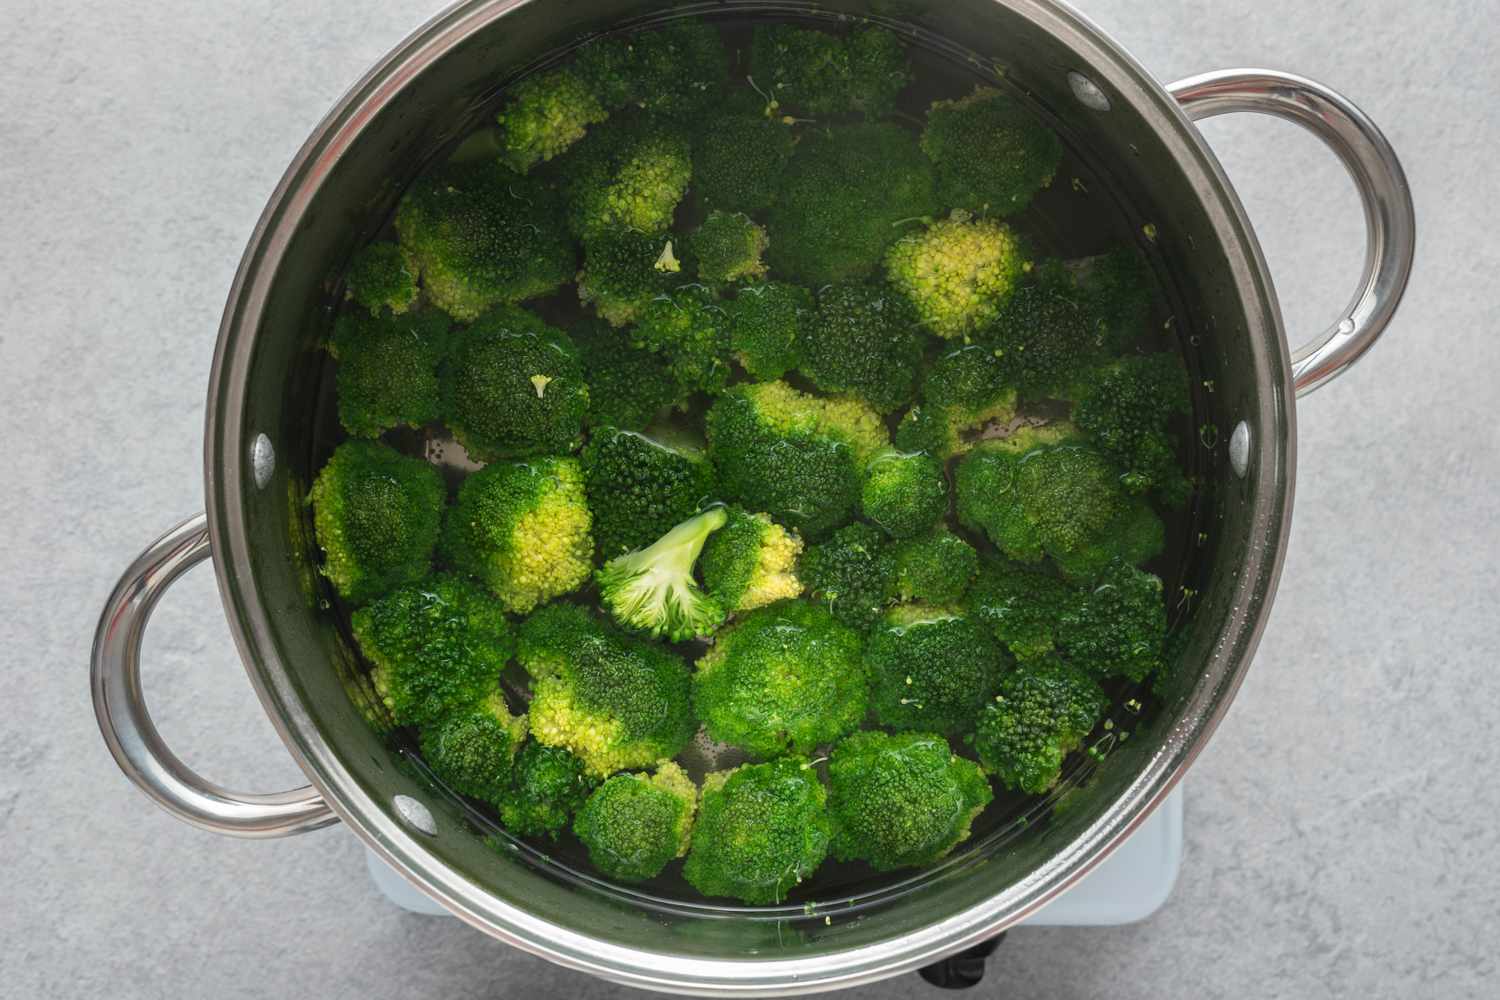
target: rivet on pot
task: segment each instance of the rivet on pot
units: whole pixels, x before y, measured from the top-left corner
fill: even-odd
[[[1108,98],[1099,86],[1089,78],[1078,72],[1070,70],[1067,74],[1067,80],[1074,96],[1084,107],[1097,111],[1109,111],[1111,106]]]
[[[266,433],[258,433],[250,446],[250,455],[253,479],[257,488],[263,489],[271,480],[275,467],[275,458],[274,449]]]
[[[1234,427],[1229,442],[1228,451],[1230,463],[1233,470],[1238,477],[1243,478],[1247,473],[1250,457],[1251,434],[1248,425],[1243,419]]]
[[[430,810],[421,802],[404,794],[396,794],[392,801],[398,815],[406,825],[422,833],[430,836],[436,834],[436,822]]]

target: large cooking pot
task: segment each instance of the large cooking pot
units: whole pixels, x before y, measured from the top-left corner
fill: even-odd
[[[558,865],[524,846],[501,854],[485,844],[459,804],[427,783],[369,723],[346,688],[349,645],[318,604],[301,492],[315,473],[314,421],[323,363],[318,349],[343,261],[387,219],[402,189],[436,153],[488,113],[498,86],[554,58],[587,32],[669,16],[660,0],[467,0],[442,13],[385,57],[338,104],[303,146],[261,216],[229,294],[209,383],[205,456],[207,513],[172,529],[127,570],[104,610],[93,649],[92,692],[102,734],[124,772],[167,811],[198,827],[244,837],[277,837],[342,821],[415,886],[473,925],[519,948],[621,983],[682,992],[751,995],[808,992],[858,984],[917,967],[996,935],[1080,880],[1161,802],[1205,744],[1234,697],[1267,616],[1288,536],[1294,477],[1295,398],[1331,380],[1362,355],[1386,327],[1405,288],[1413,253],[1414,215],[1402,169],[1379,129],[1343,97],[1308,79],[1256,69],[1205,74],[1163,88],[1100,30],[1054,0],[833,0],[820,4],[724,1],[680,7],[670,14],[878,17],[922,47],[1004,79],[1031,99],[1138,216],[1152,262],[1169,283],[1177,329],[1197,379],[1194,426],[1203,428],[1195,468],[1205,488],[1198,513],[1205,538],[1184,581],[1196,594],[1172,679],[1132,735],[1033,821],[980,835],[940,866],[842,899],[803,906],[754,908],[655,898]],[[1364,204],[1369,246],[1356,294],[1331,328],[1294,353],[1288,350],[1275,295],[1249,221],[1193,120],[1234,111],[1262,112],[1294,121],[1322,139],[1349,169]],[[162,741],[145,710],[139,678],[139,642],[153,606],[176,577],[210,555],[244,665],[282,739],[311,784],[279,794],[233,793],[195,776]]]

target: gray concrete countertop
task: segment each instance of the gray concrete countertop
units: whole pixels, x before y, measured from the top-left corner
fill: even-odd
[[[96,735],[84,676],[95,616],[118,571],[160,530],[201,506],[202,406],[217,320],[240,250],[285,163],[331,102],[375,59],[434,10],[433,0],[101,4],[74,0],[0,2],[0,188],[5,194],[0,243],[0,397],[10,417],[0,489],[0,633],[5,717],[0,727],[0,995],[20,997],[605,997],[625,992],[502,947],[459,923],[401,914],[374,894],[353,836],[336,828],[286,841],[247,844],[196,832],[160,813],[121,778]],[[1163,80],[1228,65],[1266,65],[1301,72],[1345,90],[1388,131],[1415,188],[1421,241],[1416,275],[1395,329],[1357,369],[1301,405],[1296,518],[1279,598],[1257,661],[1227,722],[1188,780],[1186,859],[1177,892],[1152,921],[1116,930],[1019,930],[1002,949],[983,995],[1047,998],[1496,996],[1500,893],[1496,722],[1500,720],[1500,672],[1495,665],[1500,443],[1493,414],[1500,366],[1496,311],[1500,32],[1483,2],[1095,0],[1084,8]],[[1363,233],[1351,186],[1315,141],[1273,121],[1229,120],[1206,125],[1260,232],[1294,341],[1324,326],[1344,302],[1358,268]],[[206,773],[232,786],[277,788],[298,778],[241,673],[207,571],[199,570],[166,601],[147,640],[147,687],[167,737]],[[906,977],[856,995],[895,998],[927,987]]]

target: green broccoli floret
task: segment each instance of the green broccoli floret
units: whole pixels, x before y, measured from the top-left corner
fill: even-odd
[[[625,228],[652,234],[665,232],[670,226],[676,207],[684,195],[691,176],[691,145],[683,133],[659,121],[619,117],[591,130],[567,157],[562,177],[569,227],[584,240]]]
[[[728,315],[730,347],[734,358],[752,378],[761,381],[778,379],[801,364],[800,346],[814,307],[812,294],[804,288],[779,282],[768,282],[740,288],[735,298],[724,303],[723,307]]]
[[[594,780],[586,774],[582,760],[563,747],[546,746],[530,739],[516,752],[510,783],[495,800],[503,826],[522,836],[551,836],[554,840],[594,787]]]
[[[572,337],[580,350],[584,372],[589,388],[589,405],[585,421],[595,429],[607,427],[638,431],[652,423],[663,410],[682,403],[688,394],[672,373],[665,358],[655,352],[633,346],[626,334],[612,330],[602,323],[585,321],[573,329]]]
[[[777,276],[814,287],[830,283],[859,280],[877,270],[889,245],[901,234],[900,223],[929,217],[937,211],[931,166],[910,133],[891,123],[833,126],[811,132],[800,141],[783,175],[777,198],[770,211],[768,261]]]
[[[983,709],[971,743],[985,769],[1008,788],[1040,795],[1057,784],[1065,756],[1080,745],[1108,707],[1108,698],[1095,681],[1082,670],[1051,657],[1028,662],[1011,672],[1001,681],[998,695]]]
[[[622,626],[675,642],[709,635],[724,620],[727,609],[700,588],[692,573],[707,536],[725,524],[728,515],[722,506],[715,506],[682,522],[647,547],[611,559],[596,573],[601,603]]]
[[[827,540],[809,547],[799,563],[799,576],[806,583],[810,597],[826,605],[841,622],[863,629],[876,620],[894,594],[894,566],[888,541],[881,531],[870,525],[858,522],[839,529]]]
[[[674,376],[688,389],[717,394],[725,388],[731,374],[728,314],[711,290],[701,285],[687,285],[651,301],[642,312],[636,325],[627,332],[635,344],[664,353]]]
[[[438,471],[430,465],[375,442],[350,439],[339,446],[317,476],[307,498],[313,506],[315,537],[326,556],[321,570],[344,600],[363,604],[403,584],[419,580],[430,571],[432,554],[438,539],[446,491]]]
[[[769,118],[763,115],[725,114],[713,119],[700,133],[694,148],[693,171],[694,189],[707,207],[735,212],[759,213],[766,210],[773,202],[781,176],[792,155],[794,140],[791,128],[778,118]]]
[[[910,402],[915,390],[915,374],[922,357],[922,341],[916,314],[908,302],[886,285],[843,284],[824,287],[819,291],[816,311],[807,326],[800,350],[802,357],[801,371],[825,392],[853,395],[883,414]]]
[[[1004,362],[1009,384],[1026,397],[1066,396],[1082,371],[1102,360],[1111,338],[1103,317],[1096,303],[1074,283],[1066,268],[1054,260],[1035,267],[1033,281],[1019,285],[978,340]]]
[[[1083,295],[1104,335],[1105,343],[1115,352],[1120,352],[1137,340],[1148,325],[1156,288],[1154,277],[1142,256],[1131,248],[1123,246],[1103,254],[1067,261],[1062,266],[1076,289]]]
[[[419,272],[428,300],[458,320],[471,321],[491,306],[518,302],[552,292],[574,276],[576,255],[562,224],[561,206],[548,183],[516,174],[495,162],[478,162],[447,167],[419,179],[401,201],[394,221],[402,249]]]
[[[1166,428],[1174,417],[1191,413],[1187,375],[1180,357],[1172,352],[1123,358],[1086,376],[1071,417],[1076,425],[1105,453],[1126,470],[1123,482],[1130,493],[1152,492],[1170,507],[1182,506],[1191,493],[1191,485],[1183,474]]]
[[[597,234],[587,239],[584,249],[584,267],[578,276],[579,301],[586,306],[592,306],[597,314],[613,326],[623,326],[635,321],[651,300],[669,291],[682,267],[674,252],[672,238],[665,234],[650,234],[630,229],[618,229]]]
[[[1123,563],[1110,566],[1091,586],[1085,587],[1057,618],[1057,644],[1074,663],[1099,676],[1122,676],[1139,683],[1163,665],[1167,620],[1161,579]]]
[[[428,726],[495,693],[499,675],[510,657],[515,643],[500,603],[484,591],[461,578],[438,574],[396,589],[381,599],[353,613],[350,625],[361,652],[373,665],[372,679],[379,695],[397,724]]]
[[[687,662],[661,645],[625,635],[576,604],[556,603],[541,607],[518,627],[517,660],[532,678],[529,722],[533,736],[544,745],[565,747],[582,759],[589,774],[604,776],[623,769],[653,766],[678,754],[693,736],[697,725],[691,709],[691,680]]]
[[[726,525],[708,538],[699,563],[706,591],[729,613],[748,611],[801,594],[803,586],[796,574],[796,566],[803,549],[803,541],[763,513],[750,514],[738,508],[730,508]]]
[[[703,781],[699,814],[683,877],[704,895],[732,897],[755,906],[782,903],[790,891],[818,868],[828,853],[833,824],[826,810],[826,791],[806,758],[788,756],[764,763],[709,774]]]
[[[868,731],[852,734],[833,749],[829,764],[829,808],[836,830],[831,849],[838,861],[863,860],[879,871],[932,864],[969,837],[972,822],[994,797],[987,779],[978,764],[955,755],[941,735]]]
[[[1164,545],[1164,526],[1143,500],[1126,494],[1117,469],[1100,453],[1088,445],[1069,424],[1022,428],[1007,438],[982,442],[960,461],[954,477],[959,521],[972,530],[981,530],[1010,558],[1029,563],[1050,555],[1067,575],[1086,578],[1118,558],[1133,565],[1159,554]]]
[[[375,438],[386,430],[402,426],[414,428],[439,419],[441,412],[437,367],[447,347],[449,324],[446,314],[432,310],[399,315],[385,313],[372,317],[361,312],[347,313],[336,321],[329,346],[330,352],[339,362],[335,377],[339,421],[350,435]]]
[[[444,370],[441,384],[446,421],[452,433],[472,458],[481,461],[562,453],[578,448],[589,395],[577,346],[564,334],[523,309],[499,306],[473,324],[459,342]]]
[[[890,283],[908,298],[925,327],[944,339],[968,338],[995,321],[1004,302],[1011,296],[1029,264],[1019,238],[1008,226],[990,219],[975,219],[957,210],[950,219],[940,220],[919,231],[906,234],[888,249],[884,263]]]
[[[448,515],[444,549],[450,564],[484,582],[512,613],[526,613],[540,603],[576,589],[588,580],[592,569],[591,515],[585,499],[582,471],[576,459],[548,457],[513,463],[494,463],[466,478]]]
[[[353,255],[345,273],[345,298],[365,308],[373,315],[377,315],[385,308],[396,314],[403,313],[414,304],[418,297],[416,270],[401,247],[393,242],[383,241],[368,244]]]
[[[1062,146],[1058,136],[1030,111],[994,88],[978,87],[968,97],[936,102],[931,106],[920,144],[936,166],[938,197],[944,208],[1004,217],[1024,209],[1038,191],[1049,185],[1062,157]]]
[[[455,710],[420,730],[420,744],[423,757],[435,776],[460,794],[493,802],[503,795],[511,783],[513,757],[526,736],[526,718],[511,713],[501,692],[496,689],[479,701]]]
[[[572,67],[573,72],[582,80],[605,109],[613,112],[636,100],[639,86],[634,68],[634,48],[628,35],[602,35],[589,41],[577,50]]]
[[[697,230],[688,237],[686,248],[695,263],[698,278],[711,286],[764,278],[767,269],[761,258],[767,246],[766,230],[742,213],[713,209]]]
[[[908,453],[888,448],[874,456],[866,466],[861,505],[864,517],[898,539],[914,537],[934,527],[947,514],[948,504],[947,485],[942,464],[926,453]]]
[[[501,128],[501,160],[514,171],[524,174],[539,162],[549,161],[582,138],[590,125],[605,121],[608,113],[588,84],[571,69],[561,68],[528,77],[511,87],[497,121]]]
[[[969,594],[968,605],[971,615],[987,626],[1017,660],[1024,662],[1051,654],[1055,649],[1060,618],[1076,604],[1076,589],[1065,581],[1041,569],[1003,559],[991,559],[986,562]]]
[[[679,765],[669,761],[661,764],[651,776],[642,773],[622,774],[609,778],[592,793],[574,818],[573,829],[588,851],[591,863],[608,877],[629,883],[656,877],[673,859],[687,854],[697,800],[697,787]]]
[[[694,693],[695,707],[712,739],[743,748],[764,759],[788,752],[805,753],[857,729],[866,715],[869,682],[861,659],[862,640],[856,631],[840,623],[822,606],[787,599],[755,610],[720,634],[711,648],[698,660]]]
[[[896,98],[911,80],[909,61],[899,39],[887,29],[869,25],[859,27],[846,37],[786,24],[772,24],[755,28],[751,54],[751,80],[770,98],[772,111],[787,110],[814,117],[834,116],[850,112],[861,112],[873,119],[894,111]]]
[[[1008,661],[1003,652],[979,624],[955,611],[919,605],[905,605],[890,609],[868,638],[865,657],[872,676],[874,710],[881,725],[900,730],[931,731],[955,737],[970,733],[981,710],[994,693]]]
[[[970,544],[940,524],[935,530],[925,535],[899,542],[890,550],[895,572],[895,597],[904,602],[919,602],[941,605],[952,605],[960,601],[975,578],[979,568],[979,554]]]
[[[863,467],[870,457],[889,442],[878,414],[853,400],[826,400],[800,392],[780,381],[735,386],[723,395],[708,412],[706,419],[710,457],[718,471],[720,487],[728,497],[750,509],[762,511],[806,536],[816,537],[849,520],[858,501]]]
[[[675,118],[694,119],[721,100],[728,71],[728,56],[719,33],[714,26],[695,19],[680,19],[662,27],[633,34],[630,39],[631,60],[630,71],[635,83],[631,101],[649,112]]]
[[[990,425],[1009,423],[1016,415],[1016,394],[1003,353],[987,345],[973,343],[948,348],[932,362],[923,379],[922,401],[905,414],[895,433],[896,446],[909,451],[922,451],[944,460],[967,451]]]
[[[679,435],[663,433],[651,436],[604,426],[596,430],[583,454],[585,484],[594,519],[594,535],[600,556],[607,560],[648,545],[703,507],[715,491],[713,466],[708,462],[700,446]]]

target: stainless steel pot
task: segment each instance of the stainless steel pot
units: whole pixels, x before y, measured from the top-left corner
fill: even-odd
[[[1197,399],[1194,421],[1206,427],[1199,470],[1208,485],[1207,538],[1190,583],[1198,593],[1177,672],[1159,708],[1041,823],[984,837],[938,868],[844,901],[759,910],[660,900],[561,870],[524,851],[498,855],[476,837],[460,809],[401,764],[346,693],[339,669],[350,653],[312,595],[300,491],[314,472],[310,425],[329,290],[349,250],[368,237],[427,158],[473,122],[499,83],[544,63],[583,32],[660,15],[661,0],[467,0],[439,15],[379,63],[334,108],[291,164],[253,234],[228,299],[210,380],[205,457],[207,513],[174,528],[128,568],[105,608],[93,649],[92,692],[102,735],[125,773],[167,811],[201,828],[250,838],[294,834],[341,820],[409,880],[464,920],[502,940],[560,963],[630,985],[701,994],[765,995],[816,991],[868,982],[934,961],[1016,924],[1082,877],[1141,822],[1184,773],[1223,716],[1249,663],[1274,593],[1288,530],[1294,481],[1295,399],[1342,373],[1383,333],[1406,286],[1414,245],[1414,213],[1402,170],[1382,134],[1355,106],[1323,85],[1287,74],[1254,69],[1211,73],[1162,87],[1095,26],[1053,0],[718,2],[679,7],[676,13],[880,16],[924,46],[1002,73],[1034,99],[1090,163],[1105,165],[1122,201],[1142,214],[1159,267],[1172,283],[1190,362],[1215,388]],[[1264,112],[1296,122],[1323,139],[1349,170],[1364,203],[1369,245],[1357,291],[1334,325],[1296,352],[1289,352],[1274,292],[1251,227],[1219,165],[1192,121],[1234,111]],[[161,740],[145,709],[139,678],[140,639],[153,606],[181,572],[211,555],[239,651],[268,714],[311,784],[269,796],[228,792],[193,774]]]

